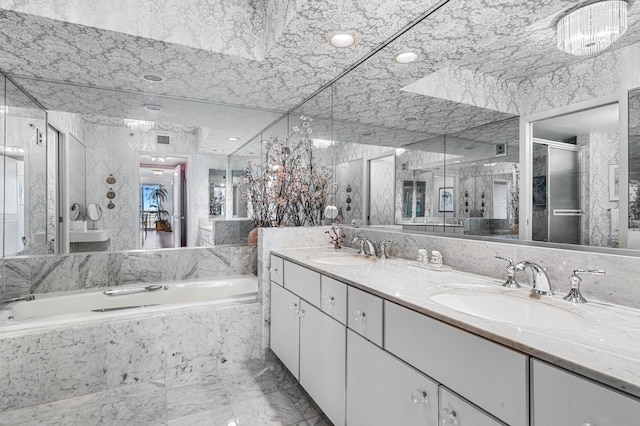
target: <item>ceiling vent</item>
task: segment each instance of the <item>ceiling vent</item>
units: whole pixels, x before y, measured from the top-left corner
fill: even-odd
[[[157,135],[157,144],[161,144],[168,145],[170,144],[170,137],[166,135]]]
[[[506,156],[507,154],[507,146],[505,143],[495,144],[495,155],[498,156]]]

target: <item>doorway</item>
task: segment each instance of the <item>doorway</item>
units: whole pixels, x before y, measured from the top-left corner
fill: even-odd
[[[181,157],[155,156],[141,155],[139,165],[139,195],[140,203],[139,212],[140,216],[139,239],[139,247],[143,249],[159,249],[183,247],[187,247],[187,175],[188,159]]]
[[[367,221],[367,225],[391,225],[395,224],[395,153],[367,160],[367,181],[368,185]]]
[[[509,193],[508,189],[509,187],[509,181],[506,180],[494,179],[493,184],[493,218],[498,219],[508,219]]]

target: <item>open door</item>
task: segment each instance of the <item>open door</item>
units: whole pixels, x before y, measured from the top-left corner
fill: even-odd
[[[185,185],[184,164],[177,164],[173,170],[173,214],[172,214],[174,238],[174,247],[186,247],[186,229],[185,200]]]

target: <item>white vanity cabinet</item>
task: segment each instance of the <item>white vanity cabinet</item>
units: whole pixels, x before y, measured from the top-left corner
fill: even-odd
[[[502,426],[504,424],[494,419],[455,395],[443,386],[440,386],[439,392],[440,404],[440,425],[471,426]],[[552,422],[546,425],[551,426]]]
[[[537,360],[531,360],[532,384],[532,426],[562,425],[571,426],[610,426],[635,425],[640,424],[640,401],[632,398],[563,370]]]
[[[398,425],[409,426],[413,425],[434,426],[438,425],[438,385],[419,372],[377,346],[348,329],[347,334],[347,426],[381,426]]]
[[[457,393],[511,426],[525,426],[529,424],[528,407],[528,357],[524,355],[391,302],[385,301],[385,349],[402,359]]]
[[[319,309],[320,301],[320,277],[318,273],[284,260],[283,287],[273,281],[271,285],[271,349],[296,378],[335,426],[344,426],[345,411],[346,327]],[[272,257],[272,269],[274,264]]]
[[[300,298],[272,281],[271,286],[271,321],[270,346],[272,350],[295,377],[299,380],[299,355],[300,329],[299,324]]]
[[[345,377],[346,327],[303,300],[301,304],[300,327],[300,371],[299,380],[301,385],[314,400],[334,425],[345,425]]]

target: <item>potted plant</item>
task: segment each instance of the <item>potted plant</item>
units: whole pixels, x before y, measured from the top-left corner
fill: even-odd
[[[162,203],[167,200],[168,194],[168,190],[162,185],[158,185],[156,186],[149,186],[145,188],[145,196],[149,198],[155,199],[156,203],[155,205],[151,205],[150,207],[155,207],[157,215],[157,219],[155,222],[156,231],[172,232],[171,225],[169,221],[169,212],[163,208]]]

